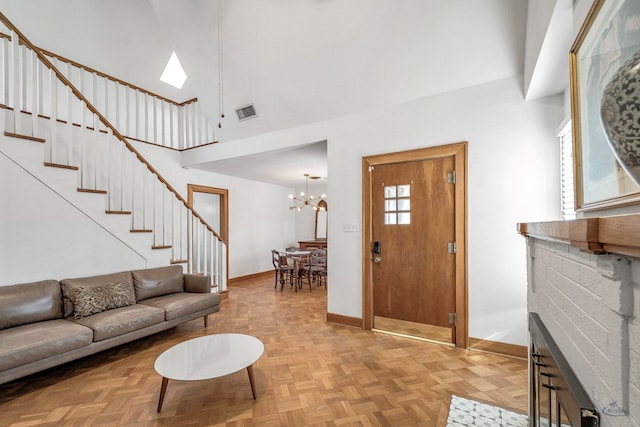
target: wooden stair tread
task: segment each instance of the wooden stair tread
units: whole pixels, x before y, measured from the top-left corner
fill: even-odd
[[[153,244],[152,249],[168,249],[172,248],[172,245],[154,245]]]
[[[150,229],[130,229],[130,232],[133,233],[151,233],[154,231]]]
[[[5,136],[17,138],[41,143],[45,143],[46,141],[45,139],[26,135],[19,134],[11,132],[5,131],[4,134]]]
[[[122,211],[110,210],[106,210],[105,213],[107,214],[124,215],[130,215],[131,213],[131,211]]]
[[[170,264],[177,264],[188,263],[188,260],[184,259],[185,260],[176,260],[172,259],[170,262]]]
[[[48,167],[52,167],[64,169],[73,170],[79,170],[79,167],[70,165],[58,164],[59,163],[44,162],[44,166]]]
[[[107,194],[107,191],[105,190],[91,189],[83,188],[79,188],[78,186],[77,191],[80,192],[88,193],[101,194]]]

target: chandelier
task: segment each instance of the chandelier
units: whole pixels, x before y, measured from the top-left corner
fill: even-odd
[[[318,197],[314,197],[313,195],[309,195],[308,187],[308,183],[309,179],[315,180],[321,178],[317,176],[311,176],[308,174],[304,174],[305,178],[305,191],[300,193],[300,197],[292,194],[288,197],[293,200],[293,205],[289,207],[290,211],[295,209],[299,211],[306,206],[310,206],[315,210],[325,210],[325,207],[321,206],[318,206],[318,203],[326,197],[326,194],[322,194],[322,195]]]

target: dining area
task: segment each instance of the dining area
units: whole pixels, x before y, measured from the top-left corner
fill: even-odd
[[[308,286],[310,292],[316,287],[323,287],[327,290],[327,253],[326,248],[312,247],[291,246],[283,250],[273,249],[271,252],[275,275],[275,279],[274,288],[277,289],[279,284],[281,293],[287,286],[296,292]]]
[[[293,200],[293,204],[289,209],[301,213],[302,218],[311,219],[308,214],[304,215],[303,207],[312,207],[313,221],[314,230],[312,239],[305,239],[309,235],[304,233],[299,240],[282,250],[276,249],[271,249],[272,262],[274,269],[274,288],[277,289],[279,284],[281,293],[287,287],[292,289],[296,292],[308,286],[310,293],[314,287],[327,289],[327,253],[328,241],[327,237],[328,221],[328,207],[324,194],[316,199],[308,194],[308,179],[319,179],[305,173],[305,192],[300,193],[300,197],[292,195],[288,196]]]

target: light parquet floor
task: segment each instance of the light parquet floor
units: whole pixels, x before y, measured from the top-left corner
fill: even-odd
[[[0,425],[15,427],[38,426],[392,426],[444,426],[452,393],[526,414],[527,402],[527,362],[523,360],[461,349],[326,323],[327,294],[323,287],[295,293],[289,286],[282,292],[274,290],[272,275],[230,286],[230,298],[222,303],[221,312],[209,316],[209,326],[205,329],[201,319],[111,350],[0,386]],[[253,400],[246,370],[222,378],[191,383],[170,381],[161,414],[156,413],[161,378],[153,369],[155,358],[170,346],[190,338],[222,332],[253,334],[265,343],[265,353],[254,365],[257,399]]]

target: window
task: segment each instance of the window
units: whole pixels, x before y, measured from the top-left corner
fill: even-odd
[[[410,185],[396,185],[392,186],[384,186],[384,204],[385,217],[384,221],[385,225],[399,225],[410,224]]]
[[[181,89],[187,77],[174,50],[160,78],[160,80],[177,88]]]
[[[567,220],[576,218],[575,208],[574,187],[574,171],[571,121],[569,121],[562,129],[558,135],[560,141],[561,159],[561,207],[563,219]]]

